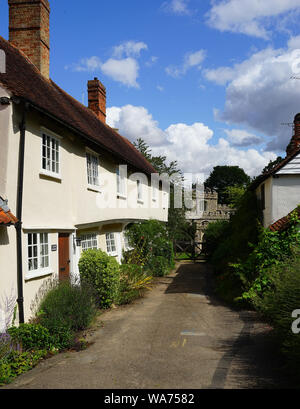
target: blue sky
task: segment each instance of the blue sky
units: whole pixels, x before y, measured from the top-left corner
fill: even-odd
[[[107,120],[110,125],[119,129],[122,134],[133,141],[138,137],[145,139],[155,153],[166,155],[169,160],[177,160],[183,171],[208,174],[215,165],[239,165],[251,176],[257,175],[269,161],[284,153],[285,148],[292,134],[292,128],[281,123],[292,122],[295,114],[300,111],[300,80],[290,78],[300,76],[300,41],[299,24],[300,0],[112,0],[108,1],[90,0],[51,0],[51,77],[56,83],[81,102],[87,103],[86,83],[90,79],[98,77],[107,88]],[[8,39],[8,8],[6,0],[0,2],[0,35]]]

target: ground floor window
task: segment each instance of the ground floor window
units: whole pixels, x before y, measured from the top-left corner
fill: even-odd
[[[95,233],[90,233],[82,235],[81,236],[81,240],[82,250],[85,251],[89,249],[97,249],[98,247],[97,234]]]
[[[44,269],[49,267],[49,244],[48,233],[28,233],[28,271],[35,271],[40,269]]]
[[[116,253],[116,246],[115,233],[106,233],[106,241],[107,253],[111,255],[115,255]]]

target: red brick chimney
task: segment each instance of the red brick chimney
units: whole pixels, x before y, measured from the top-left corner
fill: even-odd
[[[286,150],[288,156],[292,154],[299,149],[300,149],[300,113],[299,113],[295,116],[294,121],[294,134]]]
[[[88,106],[96,115],[102,122],[106,123],[106,89],[102,83],[97,79],[99,78],[94,78],[94,80],[92,80],[88,81]]]
[[[50,6],[48,0],[8,0],[9,8],[9,41],[25,54],[38,69],[45,78],[49,79],[50,51],[49,19],[50,15]]]

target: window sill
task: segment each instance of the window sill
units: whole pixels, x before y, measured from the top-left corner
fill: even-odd
[[[61,175],[59,174],[53,173],[45,170],[41,170],[39,174],[40,176],[52,179],[56,181],[57,181],[61,182],[62,180]]]
[[[25,281],[31,280],[32,279],[41,278],[48,275],[52,275],[54,272],[50,269],[45,269],[43,270],[39,270],[33,271],[29,273],[25,274]]]
[[[99,186],[89,185],[88,184],[87,190],[99,193],[102,193],[102,191],[100,187]]]
[[[140,199],[138,199],[137,202],[138,203],[143,205],[144,203],[144,201]]]

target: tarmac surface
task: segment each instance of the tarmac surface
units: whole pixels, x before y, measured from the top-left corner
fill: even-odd
[[[291,383],[281,371],[281,365],[274,350],[270,334],[270,327],[258,320],[256,314],[250,311],[235,311],[218,300],[212,291],[210,267],[203,263],[191,263],[187,262],[178,264],[177,270],[168,276],[157,279],[156,283],[143,299],[137,300],[133,304],[112,309],[102,314],[89,338],[91,345],[83,351],[62,353],[43,361],[35,368],[19,377],[12,383],[2,389],[259,389],[263,388],[274,389],[291,387]]]

